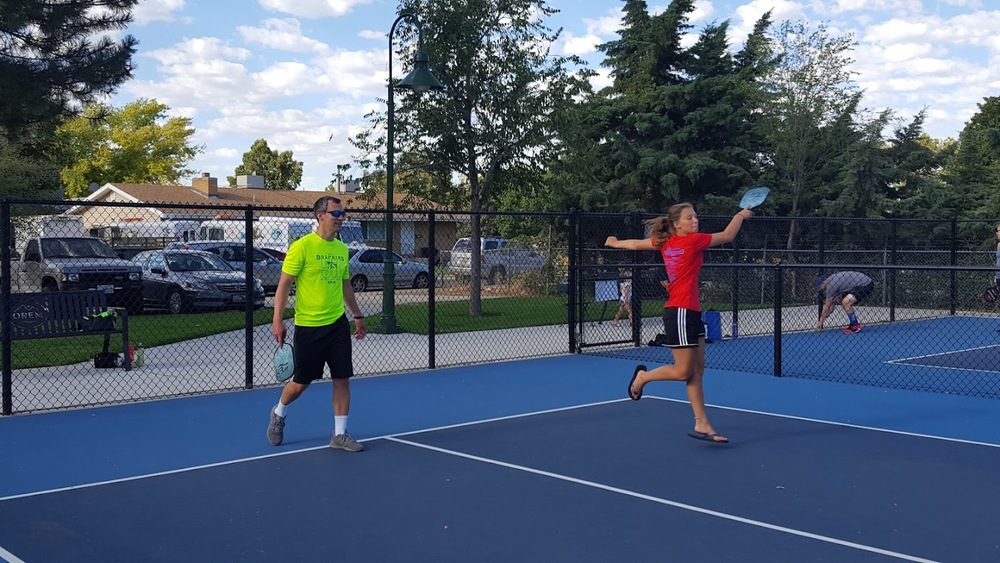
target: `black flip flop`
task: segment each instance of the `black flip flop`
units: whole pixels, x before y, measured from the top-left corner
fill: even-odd
[[[689,432],[688,436],[694,439],[718,444],[722,444],[729,443],[729,440],[725,438],[718,440],[715,438],[722,437],[717,434],[713,433],[711,434],[694,431],[695,432]]]
[[[642,392],[641,389],[637,395],[633,395],[633,385],[637,377],[639,371],[646,371],[646,366],[641,364],[636,366],[632,377],[629,383],[627,392],[629,397],[633,400],[637,401],[642,398]]]

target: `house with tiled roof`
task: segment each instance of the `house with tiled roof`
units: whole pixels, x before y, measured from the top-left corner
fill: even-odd
[[[97,188],[86,198],[80,200],[65,213],[82,217],[85,229],[96,236],[129,223],[168,222],[187,225],[217,219],[244,220],[246,209],[251,208],[253,215],[312,218],[310,211],[315,201],[324,195],[334,195],[340,198],[349,212],[349,218],[360,222],[367,244],[385,246],[385,194],[367,195],[356,192],[345,193],[291,190],[269,190],[263,188],[263,178],[258,176],[238,176],[236,187],[220,187],[216,178],[205,173],[192,179],[191,186],[173,186],[119,183],[109,183]],[[402,208],[405,201],[411,207],[415,197],[407,194],[394,194],[393,249],[405,256],[425,256],[428,238],[428,210],[436,210],[435,225],[436,246],[447,249],[457,237],[459,223],[469,222],[467,216],[450,214],[432,202],[418,198],[417,207],[422,211],[409,211]]]

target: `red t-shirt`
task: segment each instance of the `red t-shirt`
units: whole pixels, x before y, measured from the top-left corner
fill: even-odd
[[[669,296],[664,307],[678,307],[696,311],[700,311],[699,293],[699,274],[704,260],[703,251],[710,246],[712,235],[704,233],[695,233],[685,236],[673,235],[659,248],[666,268],[669,284],[668,288]]]

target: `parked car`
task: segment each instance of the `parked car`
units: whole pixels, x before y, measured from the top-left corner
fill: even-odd
[[[516,241],[495,237],[481,237],[481,277],[491,284],[502,283],[508,280],[512,276],[524,272],[541,270],[545,264],[545,258],[530,248]],[[460,238],[451,250],[449,268],[459,279],[468,279],[472,273],[471,263],[472,249],[469,238]]]
[[[359,293],[368,289],[383,288],[383,273],[386,249],[376,247],[362,246],[349,249],[349,268],[351,276],[350,282],[355,292]],[[398,254],[391,252],[394,261],[395,281],[395,287],[427,288],[431,278],[428,266],[419,262],[407,261]]]
[[[219,241],[196,241],[192,242],[177,242],[169,244],[164,248],[169,250],[176,249],[198,250],[210,252],[219,256],[234,268],[241,271],[245,269],[246,259],[245,247],[243,243]],[[272,295],[275,291],[280,278],[283,261],[277,259],[269,253],[255,247],[253,251],[253,275],[261,281],[267,294]]]
[[[218,256],[209,252],[188,250],[156,250],[139,253],[132,260],[143,268],[143,296],[145,309],[165,309],[173,314],[200,309],[244,308],[246,299],[245,274],[233,268]],[[255,278],[253,292],[254,309],[264,307],[264,290],[259,279]]]
[[[265,247],[257,249],[277,260],[283,262],[286,256],[286,252],[279,250]]]

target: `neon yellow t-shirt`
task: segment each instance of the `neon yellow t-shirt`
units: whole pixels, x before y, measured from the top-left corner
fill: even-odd
[[[350,278],[348,263],[348,246],[338,239],[327,241],[314,232],[293,242],[289,248],[282,267],[283,272],[296,277],[295,314],[295,325],[300,326],[323,326],[331,324],[345,314],[343,294],[343,283]]]

